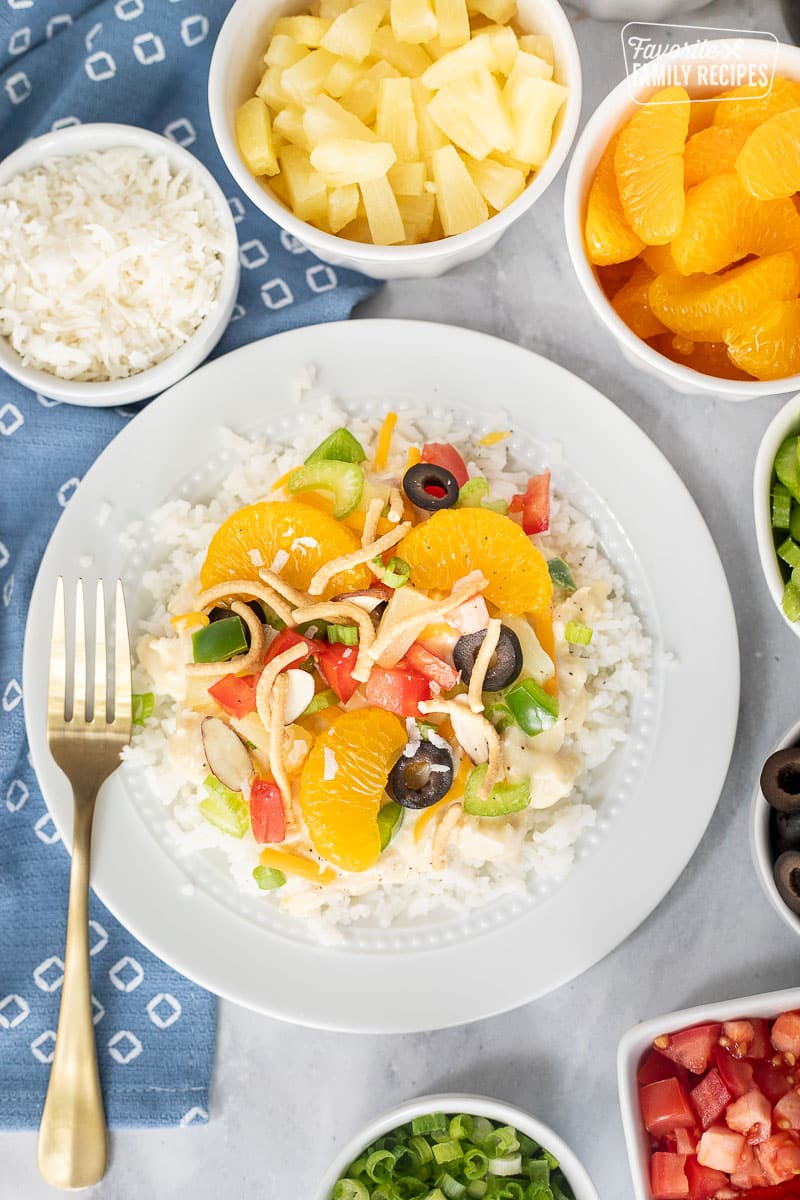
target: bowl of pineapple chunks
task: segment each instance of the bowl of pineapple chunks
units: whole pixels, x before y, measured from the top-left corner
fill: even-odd
[[[214,133],[223,159],[242,190],[260,210],[327,262],[358,270],[375,278],[432,277],[482,254],[546,191],[564,161],[575,136],[581,104],[581,63],[569,23],[557,0],[303,0],[236,0],[218,36],[209,76],[209,106]]]

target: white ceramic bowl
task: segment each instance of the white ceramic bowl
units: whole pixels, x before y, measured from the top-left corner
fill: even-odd
[[[548,159],[523,192],[509,207],[469,232],[420,245],[383,247],[359,243],[326,233],[293,215],[277,198],[266,183],[252,176],[239,154],[234,132],[235,113],[239,105],[253,95],[263,70],[262,55],[275,21],[284,14],[307,10],[308,0],[236,0],[220,31],[211,63],[208,93],[212,126],[223,160],[247,197],[264,213],[328,263],[351,268],[377,279],[432,277],[488,252],[512,223],[528,210],[550,185],[566,157],[575,136],[581,105],[581,69],[577,46],[568,20],[557,0],[519,0],[519,25],[525,30],[549,35],[553,42],[556,61],[555,79],[569,88],[568,98],[556,120],[553,144]]]
[[[132,146],[155,155],[165,153],[174,169],[191,171],[201,183],[215,207],[226,242],[223,271],[218,293],[211,311],[190,339],[172,355],[153,367],[124,379],[107,382],[83,382],[64,380],[48,372],[25,366],[5,338],[0,338],[0,368],[30,389],[49,398],[82,406],[117,406],[148,398],[163,391],[192,371],[209,355],[225,331],[235,303],[239,281],[238,246],[234,222],[225,195],[209,171],[189,152],[161,135],[133,126],[109,123],[94,123],[65,128],[28,141],[0,163],[0,185],[47,159],[124,146]]]
[[[774,381],[745,381],[720,379],[671,361],[634,334],[617,314],[600,286],[586,254],[583,235],[587,197],[597,165],[610,139],[641,103],[659,89],[636,76],[619,83],[602,102],[588,122],[576,144],[567,175],[564,203],[565,225],[569,253],[579,281],[592,308],[616,340],[623,354],[632,364],[669,383],[678,391],[686,393],[711,393],[732,400],[749,400],[760,396],[800,390],[800,374]],[[737,38],[725,43],[717,41],[708,42],[703,54],[670,54],[670,62],[699,64],[715,62],[724,45],[733,42],[739,63],[760,63],[775,56],[775,74],[800,79],[800,48],[792,45],[766,43],[757,39]]]
[[[796,988],[725,1001],[674,1012],[645,1021],[633,1027],[621,1039],[618,1050],[618,1083],[621,1111],[627,1149],[634,1187],[635,1200],[652,1200],[649,1178],[650,1136],[645,1129],[639,1106],[636,1075],[641,1058],[656,1037],[699,1024],[753,1017],[774,1018],[784,1011],[800,1008],[800,989]]]
[[[792,622],[783,611],[782,600],[785,584],[777,555],[771,522],[771,489],[775,456],[783,440],[791,434],[800,434],[800,395],[793,397],[776,415],[767,428],[759,446],[754,469],[753,486],[754,514],[757,542],[762,569],[772,598],[783,620],[796,636],[800,637],[800,622]]]
[[[749,827],[751,852],[757,875],[767,898],[777,913],[788,927],[796,934],[800,934],[800,916],[793,913],[782,900],[774,880],[773,869],[774,858],[770,842],[770,808],[761,790],[760,782],[757,782],[751,802]],[[800,744],[800,720],[789,728],[770,753]]]
[[[484,1116],[492,1120],[511,1126],[524,1133],[556,1156],[577,1200],[599,1200],[598,1194],[581,1162],[561,1138],[546,1125],[519,1108],[487,1097],[454,1093],[423,1096],[407,1102],[383,1114],[371,1122],[344,1146],[332,1163],[310,1200],[330,1200],[333,1187],[351,1163],[376,1139],[418,1116],[436,1111],[451,1115],[465,1113],[474,1116]]]

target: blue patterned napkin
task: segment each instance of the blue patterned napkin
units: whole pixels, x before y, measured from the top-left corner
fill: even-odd
[[[210,130],[206,100],[207,72],[215,37],[230,5],[224,0],[7,0],[0,7],[0,155],[4,156],[28,138],[66,125],[98,120],[136,123],[158,131],[197,154],[215,174],[228,195],[239,233],[242,282],[234,317],[217,353],[282,329],[345,317],[375,286],[360,276],[324,265],[259,213],[238,192],[220,159]],[[56,404],[27,391],[0,373],[0,1128],[25,1128],[38,1124],[52,1056],[63,965],[68,859],[41,797],[29,761],[24,732],[21,664],[24,623],[36,569],[53,527],[89,465],[135,411],[80,409]],[[93,897],[91,935],[96,1033],[107,1112],[111,1125],[185,1125],[206,1122],[215,1030],[215,1000],[147,952]]]

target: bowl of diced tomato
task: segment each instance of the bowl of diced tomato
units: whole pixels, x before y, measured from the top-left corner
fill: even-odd
[[[637,1200],[800,1200],[800,988],[733,1000],[670,1014],[638,1024],[622,1038],[618,1054],[618,1080],[625,1137]]]

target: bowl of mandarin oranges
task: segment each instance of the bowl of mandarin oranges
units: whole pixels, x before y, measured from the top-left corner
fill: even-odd
[[[565,213],[567,239],[573,264],[587,298],[630,361],[684,392],[711,392],[735,401],[800,389],[800,48],[738,37],[659,57],[620,84],[603,101],[587,125],[575,149],[566,186]]]

